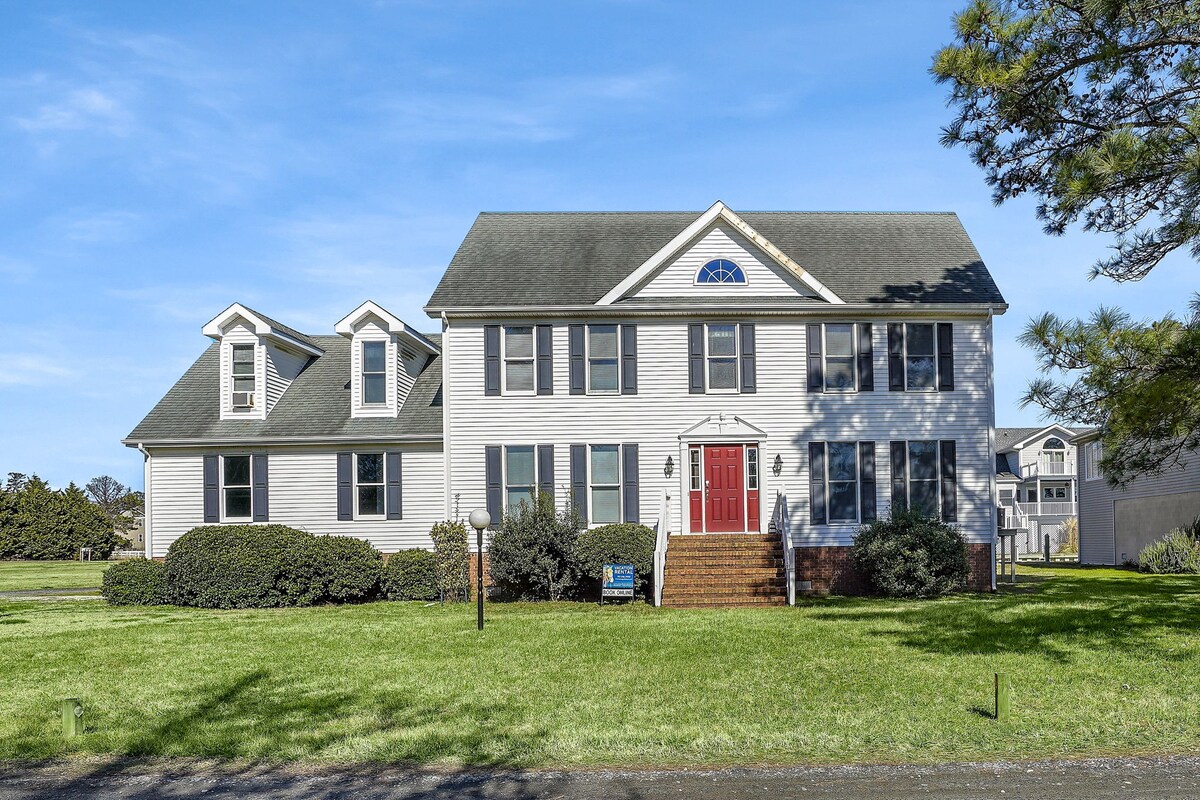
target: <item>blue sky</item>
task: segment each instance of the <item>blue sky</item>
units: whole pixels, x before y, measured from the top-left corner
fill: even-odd
[[[702,210],[719,198],[737,210],[953,210],[959,214],[1012,307],[996,328],[997,419],[1000,425],[1038,424],[1037,411],[1018,411],[1015,401],[1036,368],[1014,340],[1027,318],[1045,310],[1081,315],[1100,304],[1120,304],[1141,317],[1182,310],[1195,287],[1193,262],[1177,254],[1139,285],[1087,280],[1088,265],[1105,253],[1106,239],[1078,232],[1055,239],[1042,234],[1029,199],[994,208],[980,174],[964,152],[942,149],[937,134],[950,115],[927,70],[934,51],[949,40],[951,14],[966,1],[897,3],[429,2],[296,3],[0,3],[0,471],[36,472],[58,485],[106,473],[141,487],[140,457],[119,441],[207,345],[200,325],[237,300],[306,332],[323,333],[363,299],[372,298],[421,329],[437,328],[420,310],[476,213],[481,210]]]

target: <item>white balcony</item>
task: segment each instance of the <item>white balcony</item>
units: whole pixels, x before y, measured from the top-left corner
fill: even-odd
[[[1023,466],[1023,477],[1028,478],[1040,477],[1044,478],[1055,477],[1075,477],[1077,473],[1075,460],[1057,461],[1042,459]]]
[[[1075,516],[1077,512],[1077,506],[1076,502],[1058,501],[1045,501],[1040,503],[1034,502],[1024,502],[1015,504],[1020,513],[1026,516]]]

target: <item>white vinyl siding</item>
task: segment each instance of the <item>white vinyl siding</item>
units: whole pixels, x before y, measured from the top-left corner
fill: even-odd
[[[689,454],[678,435],[704,419],[724,413],[731,424],[735,415],[768,434],[760,445],[760,520],[765,531],[778,491],[787,496],[794,537],[799,544],[849,545],[859,526],[855,523],[808,525],[808,441],[872,441],[876,443],[877,511],[883,517],[890,507],[889,441],[954,439],[957,448],[958,526],[972,542],[991,542],[994,522],[991,480],[996,462],[989,446],[990,403],[986,319],[955,317],[955,392],[916,393],[882,391],[818,395],[807,392],[807,377],[800,360],[806,345],[806,324],[817,320],[799,315],[793,318],[753,318],[756,325],[757,387],[756,394],[688,394],[688,326],[695,318],[639,318],[638,323],[639,386],[636,404],[621,396],[572,395],[486,397],[483,392],[483,322],[453,321],[444,336],[454,363],[445,383],[444,402],[451,421],[449,462],[453,477],[448,492],[466,509],[485,505],[484,447],[493,443],[554,445],[556,500],[564,505],[570,473],[569,453],[571,444],[603,442],[638,442],[640,520],[653,526],[664,491],[672,495],[674,531],[688,518],[686,503],[690,471]],[[874,369],[877,379],[887,373],[886,318],[872,318]],[[565,319],[553,331],[555,354],[568,353],[567,324],[588,321]],[[568,358],[554,358],[555,386],[568,386]],[[663,473],[668,455],[677,467],[669,479]],[[777,454],[782,458],[782,473],[776,477],[771,467]]]
[[[266,387],[266,411],[268,415],[310,359],[308,355],[285,350],[269,343],[264,346]]]
[[[404,549],[433,547],[429,532],[433,524],[444,519],[444,459],[440,445],[380,445],[375,448],[311,447],[254,447],[254,451],[267,453],[269,461],[269,495],[270,523],[293,526],[318,535],[344,535],[364,538],[385,554]],[[186,531],[203,524],[203,456],[214,450],[152,448],[149,467],[151,539],[154,557],[164,557],[170,544]],[[383,516],[345,521],[337,520],[337,452],[351,449],[367,452],[401,451],[403,468],[403,520],[388,520]],[[228,452],[246,452],[232,448]]]

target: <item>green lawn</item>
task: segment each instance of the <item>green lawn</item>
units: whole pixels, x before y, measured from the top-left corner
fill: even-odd
[[[78,588],[96,589],[100,587],[102,574],[112,563],[103,561],[82,562],[74,561],[0,561],[0,591],[41,589]]]
[[[0,604],[0,758],[41,758],[73,753],[344,761],[400,761],[454,765],[658,765],[934,761],[1200,750],[1200,578],[1145,576],[1120,570],[1022,567],[1026,582],[995,596],[964,596],[929,603],[830,598],[797,607],[719,611],[577,604],[491,605],[486,633],[475,632],[473,607],[391,603],[276,611],[218,611],[112,608],[93,602]],[[1014,719],[999,723],[988,718],[994,670],[1014,675]],[[82,697],[89,733],[68,742],[60,736],[57,700]]]

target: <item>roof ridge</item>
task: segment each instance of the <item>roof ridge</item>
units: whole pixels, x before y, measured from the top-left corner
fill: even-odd
[[[518,211],[480,211],[477,216],[591,216],[614,215],[648,215],[703,214],[704,210],[624,210],[620,211],[608,210],[586,211],[575,210],[571,211],[555,210],[539,211],[522,210]],[[877,210],[777,210],[755,210],[735,211],[740,214],[838,215],[871,216],[958,216],[956,211],[899,211]]]

